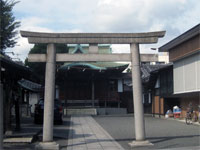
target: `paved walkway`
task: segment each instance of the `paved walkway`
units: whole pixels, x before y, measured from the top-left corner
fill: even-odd
[[[124,150],[105,130],[90,116],[72,116],[71,119],[70,130],[68,140],[67,150]]]

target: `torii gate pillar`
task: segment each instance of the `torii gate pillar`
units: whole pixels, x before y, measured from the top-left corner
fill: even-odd
[[[132,77],[133,95],[134,108],[135,126],[135,136],[136,140],[128,144],[132,147],[140,146],[146,146],[151,145],[153,144],[146,140],[145,139],[145,128],[144,113],[142,99],[142,83],[141,79],[140,62],[140,55],[139,44],[137,43],[133,44],[130,44],[130,47],[132,59]]]
[[[132,83],[133,89],[134,105],[134,109],[135,123],[135,127],[136,141],[141,141],[145,139],[145,135],[144,120],[142,98],[141,74],[140,67],[139,47],[139,44],[132,44],[130,45],[132,57]]]
[[[43,130],[43,142],[37,145],[36,144],[36,149],[50,149],[59,150],[59,144],[58,144],[55,142],[53,142],[53,137],[54,113],[54,109],[55,87],[55,74],[56,56],[56,51],[55,44],[48,44],[47,47],[46,65],[45,78],[45,88],[44,107],[44,111]]]
[[[46,64],[45,81],[45,89],[44,106],[44,115],[43,132],[43,142],[49,142],[53,141],[53,129],[54,107],[54,103],[55,91],[54,93],[55,87],[55,67],[56,59],[55,61],[56,54],[55,45],[53,44],[48,44],[47,47],[47,59]]]

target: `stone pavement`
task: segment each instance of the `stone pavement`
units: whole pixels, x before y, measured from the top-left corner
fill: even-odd
[[[72,116],[71,119],[70,129],[68,139],[67,150],[124,150],[105,130],[90,116]]]

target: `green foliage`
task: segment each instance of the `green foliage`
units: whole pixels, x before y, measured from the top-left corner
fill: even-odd
[[[33,48],[30,50],[29,54],[46,54],[47,46],[47,44],[35,44]],[[56,46],[56,53],[68,53],[68,48],[66,44],[55,44]]]
[[[29,54],[45,54],[47,49],[47,44],[35,44],[33,48],[29,51]]]
[[[20,26],[20,22],[19,21],[15,21],[15,17],[13,15],[12,10],[14,6],[14,5],[18,3],[18,1],[10,0],[0,0],[0,5],[1,9],[0,14],[0,51],[3,52],[6,48],[10,48],[15,46],[16,42],[16,36],[18,32],[15,30]]]
[[[41,82],[42,83],[44,82],[45,74],[45,69],[46,63],[33,62],[35,63],[28,62],[28,61],[27,57],[25,61],[25,66],[27,66],[33,70],[34,72],[40,76]],[[46,54],[47,46],[47,44],[35,44],[33,48],[30,50],[29,54]],[[56,53],[68,53],[68,48],[66,44],[56,44]],[[57,62],[57,66],[59,66],[62,64],[58,63]]]
[[[32,71],[37,75],[38,75],[39,79],[40,77],[40,82],[41,84],[44,83],[45,75],[45,68],[46,64],[44,63],[39,62],[41,63],[34,63],[28,62],[28,60],[26,57],[25,62],[25,66],[29,66],[27,67],[31,68]]]

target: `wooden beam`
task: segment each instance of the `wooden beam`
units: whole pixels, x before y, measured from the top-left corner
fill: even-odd
[[[131,61],[131,55],[127,53],[124,53],[120,54],[56,54],[56,61],[59,62],[86,62],[103,61],[109,62],[118,61],[127,62]],[[28,61],[31,62],[46,62],[46,54],[29,54],[28,57]],[[157,55],[156,55],[152,57],[147,56],[149,55],[145,55],[141,54],[141,61],[148,62],[153,62],[158,61]]]

